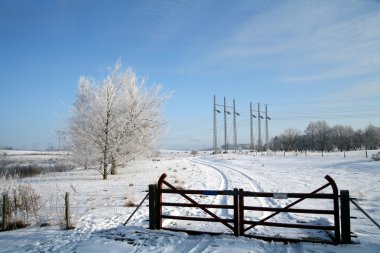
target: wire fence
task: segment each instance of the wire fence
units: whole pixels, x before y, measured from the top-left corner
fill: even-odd
[[[0,195],[0,223],[3,230],[14,229],[27,226],[34,223],[42,225],[57,225],[65,229],[74,227],[81,217],[91,211],[96,209],[123,208],[131,208],[137,205],[134,199],[126,197],[119,193],[101,193],[87,194],[73,191],[69,192],[57,191],[41,196],[29,189],[29,192],[17,190],[12,190],[7,193]]]

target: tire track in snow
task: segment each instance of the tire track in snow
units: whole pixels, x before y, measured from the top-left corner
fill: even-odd
[[[213,238],[211,238],[208,236],[203,236],[199,241],[193,248],[188,251],[188,253],[196,253],[205,251],[209,246],[213,240]]]
[[[224,169],[220,167],[224,167],[231,170],[231,169],[235,172],[242,174],[242,173],[237,170],[231,168],[227,166],[225,166],[207,161],[194,158],[188,160],[190,160],[195,163],[203,165],[213,169],[219,173],[224,179],[225,183],[223,188],[221,189],[228,189],[229,187],[229,182],[237,181],[236,180],[236,176],[232,175],[230,174],[232,173],[226,173],[225,169]],[[227,204],[228,196],[217,196],[221,199],[219,203],[225,205]],[[253,183],[251,178],[251,180],[247,181],[249,186],[253,189],[251,190],[257,191],[257,184]],[[225,209],[224,209],[218,211],[222,211],[222,216],[228,216],[228,211],[229,210]],[[249,179],[250,179],[249,176],[248,176],[244,174],[243,176],[244,176]],[[264,204],[260,202],[261,206]],[[261,214],[263,213],[261,212],[256,212]],[[238,181],[238,182],[240,186],[240,182]]]
[[[204,210],[198,209],[192,210],[188,208],[177,207],[174,211],[171,208],[163,209],[163,213],[168,215],[185,216],[201,216],[205,214]],[[191,196],[196,202],[200,203],[206,199],[211,203],[219,203],[223,205],[227,205],[227,196],[217,196],[206,196],[206,198],[202,198],[203,196]],[[217,170],[220,180],[218,188],[221,189],[227,189],[229,181],[225,174],[221,173]],[[182,222],[167,219],[163,221],[163,226],[172,226],[177,227],[182,225],[178,224]],[[228,209],[219,209],[215,213],[216,215],[228,218]],[[181,195],[170,200],[171,202],[175,202],[179,203],[184,199]],[[208,166],[207,164],[203,166]]]
[[[196,162],[202,163],[211,167],[218,170],[219,172],[223,173],[220,169],[216,168],[216,166],[224,168],[235,172],[243,176],[246,180],[254,192],[264,192],[264,190],[259,184],[256,180],[247,174],[233,167],[218,163],[209,160],[203,159],[201,160],[203,161],[198,161]],[[266,200],[265,202],[263,197],[258,199],[263,201],[259,201],[264,205],[261,206],[265,206],[265,204],[272,207],[278,207],[278,204],[274,201],[271,199]]]
[[[203,165],[204,166],[211,167],[217,171],[221,180],[221,181],[219,185],[219,189],[228,189],[228,184],[229,180],[227,176],[222,172],[216,168],[207,164],[197,161],[193,159],[188,159],[192,162]],[[219,195],[214,197],[214,201],[211,202],[217,202],[222,205],[227,205],[228,203],[228,197],[223,195],[224,196]],[[217,209],[219,210],[215,213],[218,215],[220,215],[226,217],[228,216],[228,209]]]
[[[192,159],[193,162],[197,162],[201,164],[206,165],[217,170],[221,173],[225,175],[224,171],[223,173],[221,168],[227,169],[230,171],[234,171],[234,172],[239,174],[244,177],[254,192],[265,192],[264,190],[259,184],[256,179],[234,167],[222,164],[203,158],[199,158],[197,159]],[[277,203],[274,199],[270,198],[263,198],[259,197],[261,198],[254,198],[258,201],[259,201],[261,206],[277,207],[281,207],[281,205]],[[295,216],[288,213],[281,213],[277,216],[279,217],[281,216],[289,220],[298,220],[294,217]],[[265,217],[273,213],[265,211],[261,213],[261,217]],[[256,212],[256,213],[260,213],[261,212]]]
[[[259,192],[265,192],[264,190],[255,179],[244,172],[240,171],[237,167],[234,167],[222,164],[203,158],[199,158],[195,161],[202,164],[207,165],[217,170],[224,175],[220,168],[224,168],[238,173],[248,180],[249,185],[251,186],[254,191]],[[285,219],[289,221],[289,222],[293,222],[297,223],[300,219],[296,214],[284,213],[283,212],[273,217],[276,220],[282,221]],[[274,199],[270,198],[254,198],[260,200],[261,206],[265,206],[281,208],[281,204],[277,203]],[[260,219],[266,217],[273,213],[271,212],[263,211]],[[306,231],[306,234],[313,236],[316,234],[311,231]],[[218,168],[215,167],[220,167]]]

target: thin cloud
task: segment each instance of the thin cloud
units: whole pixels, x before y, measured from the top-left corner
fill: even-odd
[[[246,22],[240,30],[229,39],[223,42],[218,49],[208,55],[210,62],[216,64],[220,63],[239,66],[251,65],[277,69],[282,75],[285,82],[308,82],[366,75],[380,72],[380,17],[380,4],[373,2],[321,2],[288,1],[283,4],[275,5],[269,10],[252,17],[250,21]]]
[[[376,80],[368,83],[359,84],[349,88],[345,91],[343,92],[341,96],[347,99],[354,98],[358,99],[363,98],[376,97],[380,97],[380,81]]]

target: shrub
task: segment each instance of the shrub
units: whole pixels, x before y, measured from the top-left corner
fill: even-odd
[[[380,152],[376,153],[378,154],[373,154],[372,156],[372,160],[376,161],[380,161]]]
[[[135,205],[134,201],[132,200],[134,199],[129,199],[125,205],[125,207],[134,207]]]
[[[38,219],[38,212],[42,206],[41,198],[28,183],[18,183],[11,188],[5,189],[2,193],[7,195],[9,200],[9,205],[7,209],[9,219],[7,226],[9,230],[14,229],[25,227],[31,223],[32,218]],[[1,202],[3,205],[3,201],[1,198]]]
[[[40,164],[36,163],[24,163],[8,161],[3,162],[2,168],[0,171],[0,176],[6,175],[13,176],[17,175],[21,178],[30,177],[36,176],[46,172],[65,172],[74,169],[73,164],[66,162],[61,161],[61,162],[44,163]]]

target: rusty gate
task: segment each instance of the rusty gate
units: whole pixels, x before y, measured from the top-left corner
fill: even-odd
[[[348,201],[348,191],[342,191],[347,198],[341,199],[342,215],[340,218],[339,197],[337,185],[329,175],[324,176],[328,183],[309,193],[286,193],[258,192],[244,191],[243,189],[225,190],[193,190],[179,189],[174,186],[165,180],[168,175],[162,174],[157,184],[149,186],[149,223],[150,229],[161,229],[175,231],[186,232],[190,234],[222,234],[223,232],[218,233],[214,232],[168,227],[163,226],[163,219],[222,223],[234,236],[244,236],[267,240],[290,242],[306,241],[330,243],[351,243],[349,209],[345,208]],[[319,240],[311,238],[289,238],[285,236],[265,236],[246,233],[257,226],[261,226],[290,228],[307,229],[325,231],[329,234],[332,240]],[[281,213],[298,213],[324,215],[331,215],[333,218],[333,225],[322,225],[295,223],[274,222],[269,220]],[[267,207],[247,205],[245,199],[247,198],[266,198],[295,199],[292,202],[284,207]],[[191,208],[198,208],[206,213],[208,217],[187,216],[163,214],[163,207],[180,208],[178,207]],[[315,200],[329,200],[332,204],[332,208],[327,210],[316,209],[294,208],[293,207],[306,199]],[[211,195],[216,196],[221,195],[232,199],[232,204],[202,204],[195,200],[196,195],[200,195],[207,196]],[[253,211],[261,211],[270,212],[272,213],[256,221],[246,219],[247,213]],[[233,210],[233,217],[220,217],[209,209],[222,209]],[[177,194],[187,201],[179,203],[169,202],[163,197],[168,194]],[[332,193],[319,193],[330,186]]]

